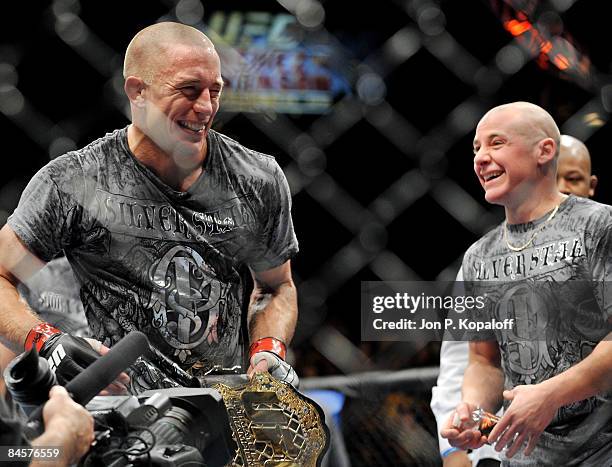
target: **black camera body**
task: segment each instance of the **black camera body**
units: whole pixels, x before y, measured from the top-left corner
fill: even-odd
[[[235,451],[235,444],[232,438],[228,416],[220,393],[214,389],[202,388],[173,388],[145,392],[137,396],[97,396],[86,407],[94,417],[96,438],[91,450],[80,462],[85,466],[108,466],[112,467],[148,465],[159,466],[225,466]]]
[[[134,333],[121,341],[106,355],[100,358],[66,385],[74,400],[84,405],[95,418],[95,440],[89,452],[81,461],[80,465],[113,467],[146,465],[167,467],[176,466],[225,466],[236,449],[231,430],[227,411],[221,395],[217,390],[209,388],[177,388],[146,391],[137,396],[93,396],[113,380],[125,366],[129,366],[148,346],[146,339],[141,333]],[[34,345],[31,350],[20,355],[9,364],[4,373],[7,389],[29,419],[24,431],[31,440],[42,433],[42,407],[48,398],[49,390],[57,381],[46,359],[40,358]]]

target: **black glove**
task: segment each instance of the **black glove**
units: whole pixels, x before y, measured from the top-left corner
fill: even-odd
[[[39,351],[39,355],[47,360],[51,371],[54,372],[60,385],[64,385],[82,371],[100,356],[85,339],[67,334],[63,333],[57,333],[47,338]]]

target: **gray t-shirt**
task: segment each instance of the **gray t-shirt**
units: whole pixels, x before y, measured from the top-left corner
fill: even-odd
[[[89,337],[89,327],[79,295],[79,288],[70,265],[66,257],[62,256],[52,260],[43,268],[26,282],[28,284],[20,284],[19,291],[22,296],[41,319],[51,324],[59,329],[72,335],[85,337]]]
[[[502,329],[472,333],[477,340],[496,339],[500,347],[507,388],[541,382],[561,373],[586,358],[611,329],[612,303],[610,288],[612,277],[612,208],[587,199],[571,196],[560,205],[555,216],[548,221],[550,213],[533,222],[507,226],[508,232],[504,234],[504,224],[498,226],[470,247],[463,260],[463,269],[467,286],[477,289],[477,294],[486,293],[493,305],[485,309],[485,319],[515,319],[512,330]],[[601,459],[612,459],[612,394],[599,395],[560,408],[530,457],[516,456],[505,465],[607,465]],[[506,242],[516,247],[524,244],[536,233],[533,244],[521,251],[511,251]]]
[[[208,151],[203,173],[186,192],[174,191],[130,153],[125,128],[107,135],[82,149],[59,157],[40,170],[29,183],[8,223],[29,249],[46,262],[64,249],[80,285],[80,294],[93,337],[110,346],[131,330],[143,331],[155,347],[185,369],[197,364],[204,371],[216,365],[227,367],[242,364],[243,357],[240,342],[241,315],[244,301],[241,267],[245,265],[258,272],[282,265],[299,250],[290,214],[291,198],[286,178],[274,158],[248,149],[228,137],[211,130],[208,136]]]

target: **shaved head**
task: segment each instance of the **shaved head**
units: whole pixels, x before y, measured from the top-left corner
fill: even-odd
[[[495,107],[485,114],[478,124],[473,142],[474,158],[474,170],[485,191],[485,198],[488,202],[505,206],[507,219],[515,224],[534,219],[560,201],[556,183],[556,167],[559,150],[560,132],[551,115],[539,106],[526,102],[515,102]]]
[[[161,171],[167,169],[175,175],[177,170],[190,170],[200,166],[207,153],[207,136],[219,107],[221,93],[223,86],[219,56],[209,38],[200,31],[192,27],[172,22],[163,22],[145,28],[137,33],[127,48],[124,64],[124,89],[129,100],[132,122],[128,135],[130,148],[136,155]],[[162,167],[164,159],[169,166]]]
[[[591,173],[591,158],[587,147],[583,142],[569,135],[562,135],[561,138],[559,160],[564,160],[567,158],[573,159],[586,166],[589,176]]]
[[[173,48],[179,45],[190,47],[200,47],[214,51],[214,45],[207,36],[200,31],[190,26],[172,22],[162,22],[145,28],[137,33],[128,46],[125,55],[123,74],[124,78],[135,76],[144,80],[146,84],[151,84],[168,63],[168,59],[172,52]]]
[[[538,140],[545,138],[551,138],[555,141],[558,156],[560,144],[560,132],[558,127],[551,115],[544,109],[532,103],[519,101],[507,104],[501,105],[492,109],[481,119],[481,123],[488,118],[501,112],[511,120],[509,122],[515,132],[529,139]]]
[[[559,155],[557,167],[557,184],[559,189],[562,193],[575,195],[585,197],[593,197],[598,181],[596,176],[592,174],[591,159],[588,149],[580,140],[568,135],[562,135]]]

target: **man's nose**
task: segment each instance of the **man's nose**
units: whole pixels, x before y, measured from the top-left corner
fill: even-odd
[[[209,89],[204,89],[194,104],[194,111],[198,113],[202,113],[203,114],[208,115],[212,114],[213,109],[212,102]]]
[[[476,170],[486,165],[491,161],[489,153],[484,149],[482,148],[477,151],[476,152],[474,156],[474,166]]]

